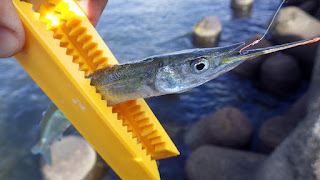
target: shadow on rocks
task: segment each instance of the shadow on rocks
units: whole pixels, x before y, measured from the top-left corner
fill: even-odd
[[[271,118],[264,123],[261,127],[259,131],[258,138],[259,140],[258,151],[262,153],[271,153],[288,135],[292,132],[299,122],[301,122],[304,118],[307,113],[307,107],[308,93],[306,93],[298,99],[290,108],[288,111],[287,111],[282,115]]]
[[[266,156],[259,154],[231,149],[212,146],[202,146],[191,153],[191,154],[187,160],[185,170],[186,176],[188,180],[230,180],[249,180],[253,178],[255,171],[259,168],[261,163],[266,159]]]
[[[253,126],[251,122],[246,115],[242,113],[239,109],[231,107],[226,107],[217,111],[192,125],[192,127],[186,132],[184,140],[186,145],[191,149],[196,149],[196,148],[206,144],[210,144],[229,147],[238,148],[242,148],[248,145],[250,142],[253,131]]]
[[[307,0],[305,1],[299,5],[299,9],[300,8],[304,11],[311,15],[315,15],[315,14],[317,11],[319,7],[318,6],[320,1],[316,0]]]
[[[278,55],[273,55],[269,57],[263,62],[261,66],[260,77],[260,81],[261,87],[274,95],[281,97],[283,96],[287,96],[287,94],[296,91],[300,87],[302,80],[301,71],[299,66],[295,58],[289,55],[281,54],[276,54]]]

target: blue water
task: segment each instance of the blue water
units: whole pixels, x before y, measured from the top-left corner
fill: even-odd
[[[252,35],[264,32],[267,23],[279,5],[279,0],[256,0],[250,15],[244,18],[234,18],[229,7],[230,1],[222,0],[147,0],[135,0],[131,1],[123,0],[110,0],[98,24],[97,29],[119,62],[123,62],[140,59],[152,55],[184,49],[193,48],[191,38],[193,25],[208,15],[217,15],[221,21],[223,28],[219,45],[222,46],[246,40]],[[151,98],[146,100],[181,152],[181,156],[160,161],[160,172],[163,179],[184,179],[184,162],[189,152],[183,143],[183,134],[189,125],[223,106],[234,106],[240,108],[252,121],[257,129],[267,118],[285,111],[289,104],[294,100],[294,96],[279,100],[266,93],[260,91],[255,83],[232,74],[228,73],[214,80],[180,95],[173,95]],[[0,80],[1,84],[0,93],[0,179],[29,180],[41,179],[39,167],[39,157],[31,155],[30,149],[39,138],[41,113],[46,109],[50,101],[47,97],[13,58],[0,60]]]

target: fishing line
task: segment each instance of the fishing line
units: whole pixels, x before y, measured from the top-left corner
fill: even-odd
[[[263,35],[260,39],[256,40],[248,45],[242,48],[239,52],[241,55],[242,53],[242,51],[260,42],[266,35],[271,27],[271,26],[273,23],[275,19],[281,8],[285,2],[287,0],[283,0],[279,7],[278,8],[269,25],[267,29]]]

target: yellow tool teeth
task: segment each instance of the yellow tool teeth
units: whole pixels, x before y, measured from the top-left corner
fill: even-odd
[[[160,179],[159,174],[155,160],[178,155],[179,153],[175,146],[146,103],[143,99],[134,100],[107,107],[106,102],[93,86],[90,86],[90,80],[84,77],[98,69],[118,63],[115,58],[84,14],[73,0],[41,0],[41,4],[35,0],[28,0],[37,7],[36,12],[32,12],[32,7],[30,3],[13,0],[15,6],[25,27],[26,35],[26,42],[24,50],[15,56],[18,61],[43,90],[78,130],[122,179]]]

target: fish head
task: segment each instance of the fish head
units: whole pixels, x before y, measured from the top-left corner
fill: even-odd
[[[177,52],[161,58],[166,59],[165,63],[161,65],[156,75],[155,86],[162,94],[173,93],[179,93],[200,85],[215,78],[220,75],[234,68],[238,65],[246,60],[245,58],[229,61],[229,58],[234,56],[240,52],[236,50],[245,43],[238,43],[236,44],[224,47],[212,48],[203,48]]]
[[[265,48],[249,50],[241,53],[237,50],[245,43],[239,43],[225,47],[213,48],[194,49],[175,53],[162,57],[161,58],[165,59],[164,63],[160,67],[156,76],[155,86],[162,94],[183,92],[189,89],[200,85],[215,78],[220,75],[233,69],[248,59],[275,52],[287,49],[320,41],[320,37],[316,37],[316,38],[289,43]]]

